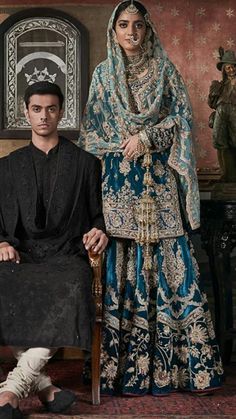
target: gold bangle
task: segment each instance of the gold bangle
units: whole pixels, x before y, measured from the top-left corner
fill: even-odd
[[[137,160],[137,158],[143,155],[148,152],[149,148],[143,141],[142,138],[141,131],[138,135],[138,141],[134,155],[134,159]]]
[[[144,145],[147,149],[147,151],[150,147],[151,146],[150,141],[147,134],[145,130],[143,130],[138,133],[140,134],[138,134],[140,139]]]

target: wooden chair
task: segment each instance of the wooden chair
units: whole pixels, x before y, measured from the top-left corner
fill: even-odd
[[[92,405],[100,405],[100,366],[101,344],[101,335],[102,313],[102,255],[93,254],[90,250],[88,253],[90,264],[93,270],[93,290],[92,288],[95,303],[96,311],[96,318],[94,332],[93,337],[91,359],[92,357]]]

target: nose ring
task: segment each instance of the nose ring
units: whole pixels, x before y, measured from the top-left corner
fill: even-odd
[[[135,35],[131,35],[130,38],[131,43],[136,46],[137,45],[138,45],[140,40],[138,34],[133,34]]]

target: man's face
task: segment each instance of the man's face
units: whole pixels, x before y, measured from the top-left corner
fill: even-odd
[[[236,66],[232,64],[225,64],[224,68],[225,72],[228,77],[234,77],[236,74]]]
[[[57,127],[59,122],[62,117],[63,113],[59,106],[59,98],[55,95],[48,94],[42,95],[35,94],[31,96],[28,107],[25,111],[25,115],[28,121],[31,125],[33,133],[37,134],[38,136],[45,137],[49,137],[53,135],[57,132]]]

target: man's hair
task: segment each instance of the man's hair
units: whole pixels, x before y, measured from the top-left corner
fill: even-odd
[[[59,106],[61,110],[63,105],[64,99],[64,97],[60,88],[57,84],[46,81],[39,81],[41,82],[36,82],[33,84],[27,87],[27,88],[24,95],[24,100],[27,110],[29,105],[30,99],[30,97],[34,95],[46,95],[48,94],[57,96],[59,100]]]

